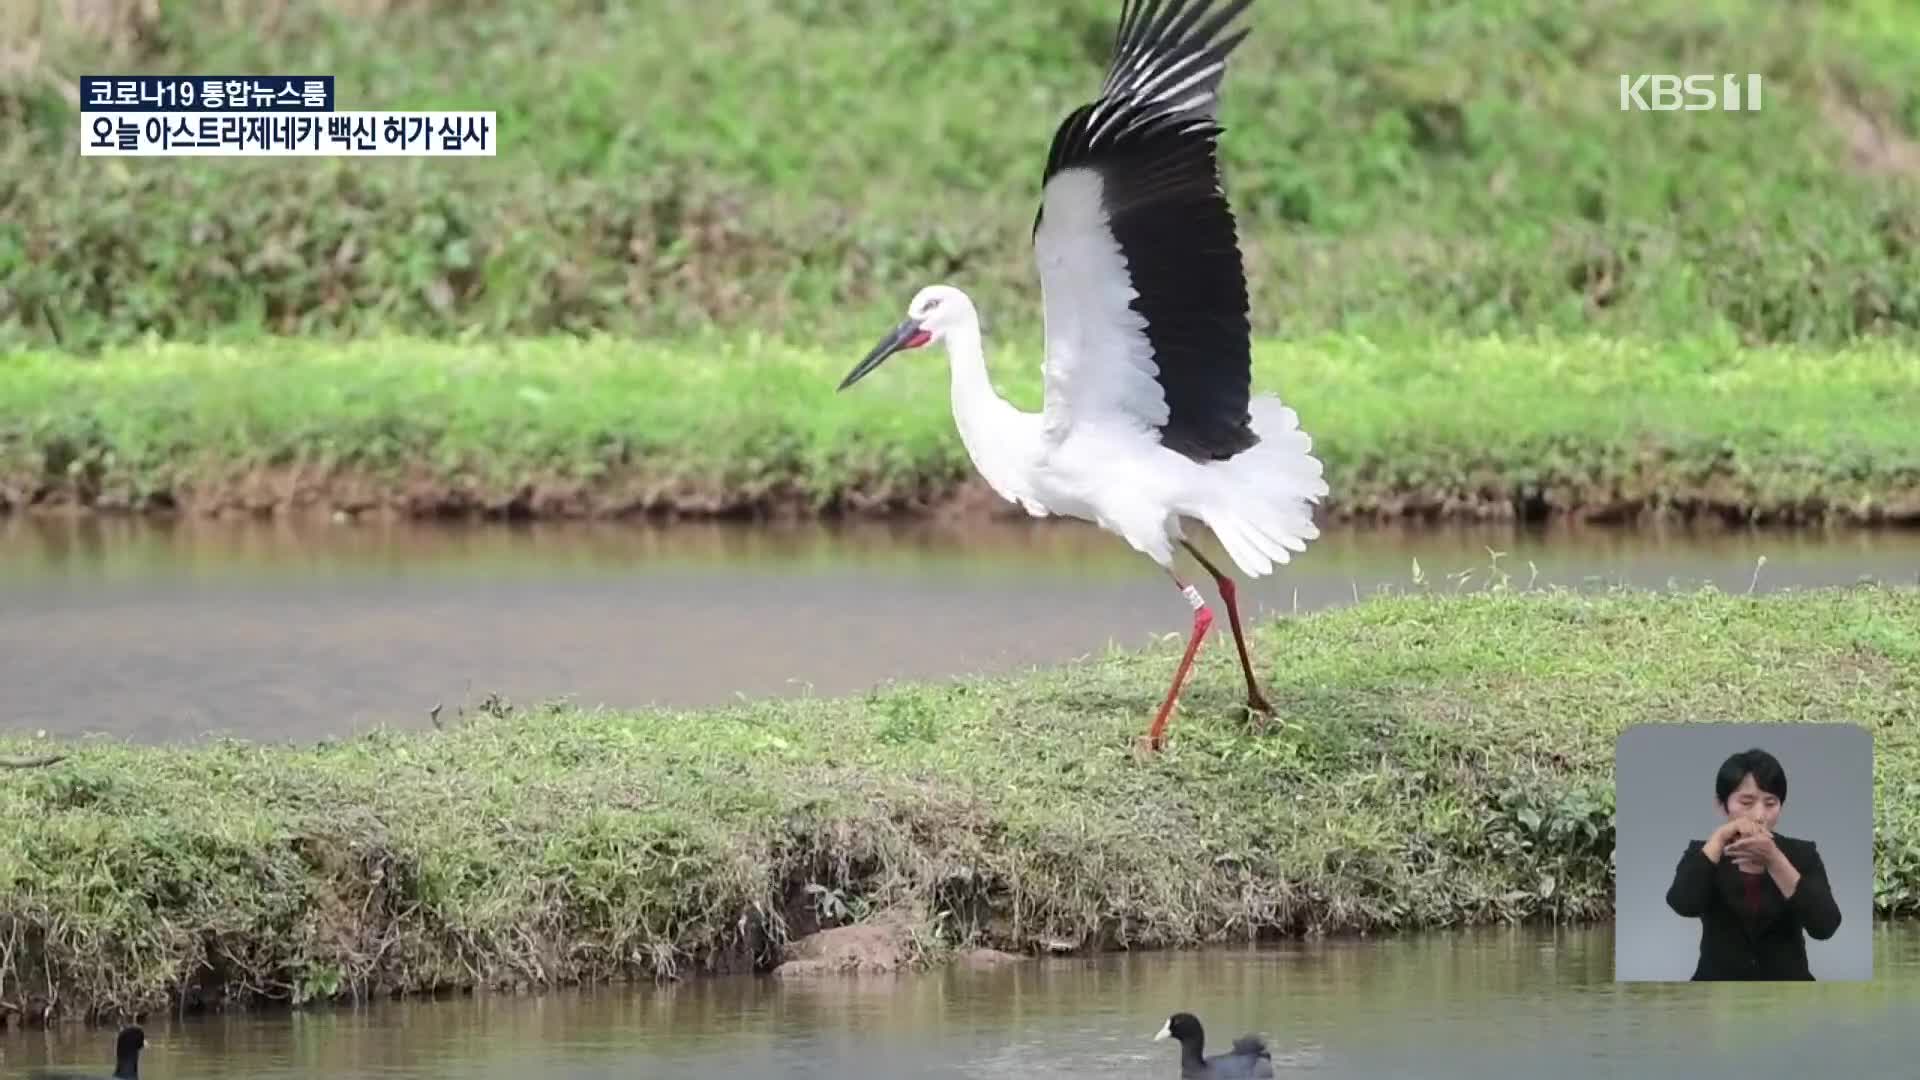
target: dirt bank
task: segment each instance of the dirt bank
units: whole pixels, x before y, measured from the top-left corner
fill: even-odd
[[[394,477],[335,470],[259,469],[231,477],[139,492],[74,484],[0,487],[0,513],[74,515],[463,520],[762,519],[929,517],[952,520],[1026,518],[977,479],[849,486],[825,499],[784,484],[732,491],[655,479],[642,473],[608,476],[592,483],[550,478],[502,488],[422,474]],[[1843,502],[1817,495],[1761,496],[1729,480],[1702,482],[1648,472],[1612,484],[1517,485],[1489,478],[1481,482],[1415,489],[1364,479],[1323,501],[1322,522],[1362,523],[1510,521],[1609,524],[1663,523],[1797,526],[1920,527],[1920,482],[1894,488],[1878,499]]]

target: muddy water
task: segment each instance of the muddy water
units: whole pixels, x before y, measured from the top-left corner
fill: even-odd
[[[495,691],[516,702],[568,695],[585,704],[697,706],[747,696],[853,693],[887,679],[937,678],[1059,662],[1116,644],[1130,648],[1188,627],[1185,603],[1156,568],[1114,539],[1076,522],[981,527],[499,526],[179,524],[10,518],[0,525],[0,729],[106,733],[152,742],[215,734],[304,741],[376,724],[421,725],[435,703],[451,714]],[[1920,572],[1920,536],[1912,533],[1759,533],[1525,532],[1503,529],[1330,531],[1292,567],[1241,590],[1254,611],[1310,610],[1412,582],[1415,567],[1438,588],[1482,588],[1495,568],[1519,584],[1717,585],[1729,591],[1846,584],[1863,577],[1912,582]]]
[[[1265,1033],[1279,1074],[1328,1080],[1673,1077],[1736,1080],[1813,1075],[1883,1080],[1909,1076],[1920,1045],[1920,929],[1879,930],[1873,983],[1718,985],[1614,985],[1609,931],[1494,930],[1231,951],[1034,962],[1003,970],[808,982],[749,977],[696,980],[669,987],[377,1005],[363,1009],[151,1022],[142,1077],[407,1079],[428,1077],[674,1080],[713,1077],[845,1078],[1176,1077],[1177,1049],[1148,1039],[1173,1009],[1196,1011],[1221,1046],[1245,1029]],[[48,1062],[99,1062],[112,1033],[65,1030],[0,1035],[0,1074]]]

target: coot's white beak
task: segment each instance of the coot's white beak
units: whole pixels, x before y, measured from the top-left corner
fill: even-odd
[[[1162,1028],[1153,1037],[1153,1041],[1161,1041],[1171,1036],[1170,1021],[1163,1022]]]

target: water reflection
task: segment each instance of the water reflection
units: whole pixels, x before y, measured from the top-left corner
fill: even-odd
[[[1219,1047],[1244,1030],[1264,1032],[1282,1074],[1331,1078],[1549,1076],[1562,1080],[1620,1076],[1744,1077],[1794,1075],[1793,1062],[1840,1076],[1903,1076],[1918,1043],[1911,1028],[1920,994],[1920,927],[1882,928],[1876,934],[1876,981],[1785,986],[1613,984],[1610,930],[1501,929],[1287,945],[1268,949],[1131,955],[1038,962],[990,972],[952,970],[921,976],[786,981],[767,977],[697,979],[675,985],[397,1003],[287,1015],[150,1022],[153,1043],[143,1075],[225,1077],[502,1077],[538,1074],[557,1080],[595,1077],[919,1077],[1080,1076],[1163,1077],[1177,1074],[1173,1048],[1147,1041],[1168,1011],[1198,1012]],[[0,1040],[6,1066],[98,1057],[111,1033],[64,1031],[17,1033]]]
[[[67,579],[92,583],[168,577],[208,581],[318,576],[377,577],[399,572],[478,577],[519,569],[549,573],[727,567],[750,573],[793,574],[858,566],[861,571],[1141,577],[1142,559],[1116,539],[1081,523],[1067,521],[782,523],[687,522],[672,524],[571,522],[474,525],[396,522],[330,525],[314,522],[0,516],[0,585]],[[1749,576],[1764,555],[1759,584],[1779,587],[1824,566],[1820,581],[1849,580],[1862,573],[1907,582],[1920,579],[1920,532],[1888,530],[1623,529],[1494,525],[1435,528],[1396,525],[1370,528],[1331,527],[1295,568],[1310,575],[1356,573],[1406,584],[1416,558],[1434,580],[1468,570],[1485,571],[1491,562],[1524,579],[1531,559],[1557,578],[1605,576],[1633,567],[1657,566],[1682,575],[1732,566]],[[1836,580],[1833,567],[1857,567]]]

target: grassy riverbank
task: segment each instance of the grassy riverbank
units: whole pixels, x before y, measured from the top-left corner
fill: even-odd
[[[176,340],[259,330],[298,335],[535,335],[601,329],[638,336],[721,327],[835,332],[891,314],[923,280],[954,278],[999,312],[1029,302],[1034,187],[1055,123],[1098,88],[1120,0],[897,2],[890,0],[736,0],[724,7],[533,0],[261,0],[255,3],[29,0],[0,11],[0,342],[90,349],[156,334]],[[1240,215],[1263,331],[1463,329],[1666,334],[1716,328],[1756,341],[1844,341],[1855,334],[1920,332],[1920,100],[1910,75],[1920,33],[1903,0],[1788,5],[1760,0],[1539,0],[1411,5],[1400,0],[1298,0],[1253,5],[1222,103],[1227,173]],[[341,109],[480,109],[499,113],[499,156],[480,160],[80,159],[77,78],[109,73],[332,73]],[[1761,72],[1766,90],[1758,113],[1622,111],[1620,73]]]
[[[143,510],[562,515],[894,512],[929,507],[1004,507],[977,487],[949,416],[944,352],[908,355],[845,395],[832,388],[869,343],[867,334],[824,345],[793,346],[714,337],[677,347],[606,339],[457,344],[392,339],[344,345],[284,340],[218,347],[169,345],[113,351],[94,359],[49,352],[0,357],[0,509],[58,506]],[[1260,344],[1255,384],[1296,404],[1329,468],[1333,517],[1701,517],[1776,522],[1920,520],[1920,448],[1910,422],[1920,411],[1920,353],[1888,343],[1826,349],[1568,339],[1425,337],[1378,342],[1341,336]],[[1017,405],[1039,407],[1037,336],[1008,331],[989,340],[997,383]]]
[[[776,701],[701,712],[486,711],[437,733],[375,734],[314,748],[214,744],[164,748],[0,738],[0,754],[67,752],[65,761],[0,775],[0,1003],[44,1000],[50,977],[62,1015],[258,993],[280,999],[672,973],[765,963],[785,940],[842,914],[917,908],[926,949],[977,942],[1011,950],[1180,945],[1252,932],[1410,928],[1538,917],[1605,918],[1611,910],[1612,742],[1626,724],[1681,721],[1852,721],[1876,733],[1877,911],[1888,916],[1920,915],[1920,590],[1861,588],[1802,594],[1581,595],[1518,590],[1384,597],[1259,628],[1257,650],[1288,724],[1252,736],[1233,713],[1242,695],[1230,648],[1209,648],[1164,756],[1142,763],[1132,752],[1177,646],[1009,678],[894,687],[853,699]]]

